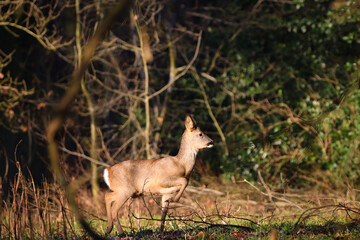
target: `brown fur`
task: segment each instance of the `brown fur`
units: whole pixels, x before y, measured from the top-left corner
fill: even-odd
[[[155,194],[162,195],[162,220],[160,230],[163,231],[165,219],[169,204],[172,201],[177,202],[180,198],[189,182],[190,175],[195,165],[197,152],[201,149],[213,146],[213,141],[197,127],[195,120],[188,114],[185,121],[186,129],[182,136],[181,144],[178,154],[174,156],[165,157],[160,159],[140,160],[129,160],[118,163],[106,169],[109,184],[109,188],[113,191],[105,194],[105,198],[108,220],[107,235],[113,229],[113,220],[120,234],[124,234],[118,219],[118,214],[119,210],[130,197],[137,197],[143,194]]]

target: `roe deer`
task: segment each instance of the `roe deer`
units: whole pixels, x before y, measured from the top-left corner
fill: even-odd
[[[120,235],[124,234],[119,221],[118,216],[119,210],[129,198],[134,198],[146,194],[162,195],[162,213],[160,231],[163,231],[166,215],[168,210],[169,202],[178,202],[188,184],[191,172],[194,168],[196,160],[196,156],[199,150],[205,148],[209,148],[213,146],[213,141],[205,134],[200,130],[195,121],[190,115],[187,115],[185,122],[186,129],[182,136],[179,152],[176,156],[165,157],[160,159],[140,160],[129,160],[118,163],[104,170],[104,179],[112,192],[105,193],[105,201],[107,213],[108,223],[106,234],[112,232],[114,220]]]

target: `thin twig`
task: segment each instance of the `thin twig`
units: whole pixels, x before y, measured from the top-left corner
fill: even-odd
[[[198,55],[200,47],[202,35],[202,31],[200,31],[200,32],[198,35],[198,40],[195,52],[193,57],[189,63],[182,72],[175,76],[172,81],[170,81],[163,87],[162,88],[151,95],[149,96],[149,100],[150,99],[158,95],[169,88],[173,83],[181,77],[185,75],[191,67],[195,61]]]
[[[305,210],[302,207],[295,203],[283,197],[277,197],[272,194],[272,197],[279,200],[286,202],[294,206],[303,211]],[[263,195],[268,196],[268,194],[263,192],[253,184],[248,181],[245,179],[244,178],[244,182],[247,183],[254,188]]]
[[[173,221],[186,222],[190,222],[199,224],[203,224],[207,225],[211,228],[212,227],[227,227],[238,228],[247,231],[252,231],[255,229],[245,226],[230,224],[218,224],[205,221],[204,220],[200,221],[195,220],[191,219],[187,219],[177,218],[173,217],[175,218],[168,218],[167,221]],[[134,218],[143,220],[154,221],[161,221],[161,219],[152,219],[141,217],[137,217],[133,215],[134,217]],[[257,225],[259,225],[251,220],[245,218],[241,220],[247,220]]]
[[[110,165],[106,163],[102,162],[99,161],[88,156],[87,155],[72,151],[69,150],[63,147],[59,147],[59,149],[71,155],[83,158],[84,159],[89,160],[89,161],[105,167],[109,167]]]
[[[204,87],[197,72],[194,70],[192,70],[192,73],[200,88],[204,99],[204,101],[210,117],[212,119],[215,126],[217,130],[224,145],[225,155],[228,156],[229,154],[225,136],[211,108],[206,92]]]
[[[69,204],[73,210],[76,217],[82,226],[89,234],[93,239],[104,239],[96,233],[86,222],[79,212],[77,204],[74,197],[74,187],[66,180],[59,163],[59,158],[58,145],[54,138],[64,121],[66,113],[67,113],[70,106],[80,91],[81,83],[81,79],[86,70],[97,47],[104,38],[106,34],[119,15],[125,15],[125,12],[129,9],[131,1],[121,1],[115,6],[101,26],[99,27],[94,35],[87,43],[84,47],[84,52],[81,64],[76,70],[73,75],[71,86],[67,89],[66,93],[59,103],[56,108],[56,114],[48,126],[47,131],[48,149],[52,168],[55,174],[57,180],[65,190],[66,195]]]
[[[257,171],[258,175],[258,176],[261,182],[266,190],[267,191],[270,202],[274,204],[276,208],[276,205],[273,200],[272,197],[272,192],[271,190],[264,181],[261,174],[260,170]]]

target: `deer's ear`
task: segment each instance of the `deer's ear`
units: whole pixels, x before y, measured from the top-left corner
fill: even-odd
[[[197,128],[196,123],[196,121],[188,114],[187,114],[185,122],[185,125],[188,130],[191,131],[195,130]]]

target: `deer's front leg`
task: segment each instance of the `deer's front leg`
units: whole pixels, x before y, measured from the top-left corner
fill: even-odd
[[[169,199],[175,202],[179,201],[184,191],[188,184],[188,179],[186,178],[180,177],[178,178],[172,178],[165,180],[167,181],[162,182],[161,186],[162,188],[171,189],[176,189],[177,194],[176,195],[173,199]],[[169,191],[168,193],[170,193]]]
[[[173,198],[172,196],[174,195],[170,194],[167,194],[162,196],[162,209],[161,213],[162,211],[161,221],[160,232],[162,232],[164,230],[165,222],[166,217],[169,206],[169,201]]]
[[[174,202],[178,202],[182,195],[184,191],[188,184],[188,179],[184,178],[181,178],[181,187],[179,191],[176,196],[175,196],[173,200]]]

